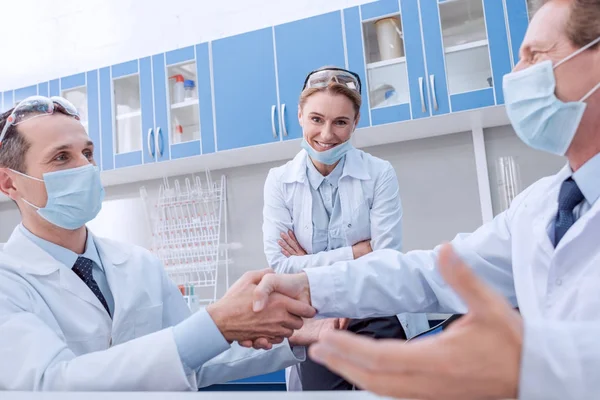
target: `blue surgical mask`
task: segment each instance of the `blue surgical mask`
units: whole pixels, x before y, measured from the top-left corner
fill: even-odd
[[[600,88],[600,82],[593,88],[579,101],[566,103],[558,99],[555,94],[556,83],[554,73],[554,69],[586,50],[600,41],[600,37],[554,65],[549,60],[539,63],[520,71],[504,75],[503,87],[507,114],[516,133],[523,142],[532,148],[559,155],[564,155],[572,142],[587,106],[585,102],[594,92]]]
[[[339,161],[348,151],[354,148],[349,139],[345,142],[325,151],[318,151],[313,148],[307,141],[303,133],[303,138],[301,143],[301,147],[306,150],[311,159],[326,165],[332,165]],[[354,126],[353,129],[354,132]]]
[[[47,192],[47,204],[43,207],[39,207],[24,199],[25,203],[36,209],[40,216],[54,225],[69,230],[74,230],[80,228],[96,217],[101,209],[105,193],[100,178],[99,168],[90,164],[82,167],[47,173],[43,174],[43,180],[13,170],[13,172],[33,180],[43,182]]]

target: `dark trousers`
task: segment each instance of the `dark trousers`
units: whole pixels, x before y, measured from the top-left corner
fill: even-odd
[[[307,358],[307,360],[299,365],[299,373],[303,391],[330,390],[353,390],[354,386],[343,378],[327,369],[327,368]],[[359,320],[351,320],[348,330],[359,335],[363,335],[378,339],[406,339],[406,335],[402,326],[397,317],[372,318]]]

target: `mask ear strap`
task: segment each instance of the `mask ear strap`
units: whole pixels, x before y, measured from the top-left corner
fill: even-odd
[[[583,97],[581,100],[581,102],[585,102],[596,90],[600,89],[600,82],[585,95]]]
[[[577,50],[554,65],[554,69],[578,55],[593,46],[597,43],[600,42],[600,37],[599,37],[594,40],[588,44]]]
[[[40,207],[36,206],[23,198],[20,199],[28,205],[37,210],[38,210],[42,209]]]
[[[41,182],[45,182],[44,181],[43,179],[36,178],[20,172],[12,169],[8,169],[11,171],[17,174],[30,179]]]

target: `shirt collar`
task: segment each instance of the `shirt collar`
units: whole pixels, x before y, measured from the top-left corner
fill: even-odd
[[[23,234],[39,247],[50,255],[55,259],[70,269],[72,268],[80,255],[70,250],[41,238],[40,238],[32,233],[21,224],[20,229]],[[87,235],[85,250],[82,256],[91,260],[103,271],[103,267],[96,247],[92,236],[88,230]]]
[[[335,167],[333,171],[328,175],[326,177],[321,174],[316,168],[309,157],[306,158],[306,166],[308,179],[312,188],[316,191],[318,189],[324,180],[326,180],[333,186],[337,188],[339,180],[342,175],[344,168],[346,156],[344,156]]]
[[[600,198],[600,153],[589,160],[575,172],[572,175],[573,178],[589,204],[592,205]]]
[[[364,153],[357,149],[354,148],[349,150],[345,157],[344,167],[340,178],[346,176],[361,180],[369,180],[371,177],[368,171],[368,166],[364,158]],[[307,162],[309,158],[307,152],[303,149],[285,166],[285,170],[282,175],[282,182],[285,183],[304,182],[307,175]]]

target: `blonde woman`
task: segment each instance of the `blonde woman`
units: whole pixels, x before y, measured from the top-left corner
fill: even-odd
[[[265,182],[263,236],[265,253],[270,266],[280,273],[296,273],[306,268],[329,265],[339,261],[353,260],[378,249],[402,249],[402,210],[396,173],[390,163],[352,147],[351,138],[360,118],[361,84],[358,74],[340,68],[325,67],[308,74],[299,100],[298,119],[303,131],[302,149],[293,160],[282,166],[271,170]],[[422,314],[402,314],[398,316],[350,321],[348,330],[377,338],[409,338],[429,328],[426,316]],[[348,390],[353,388],[351,384],[310,359],[287,373],[288,390]]]

